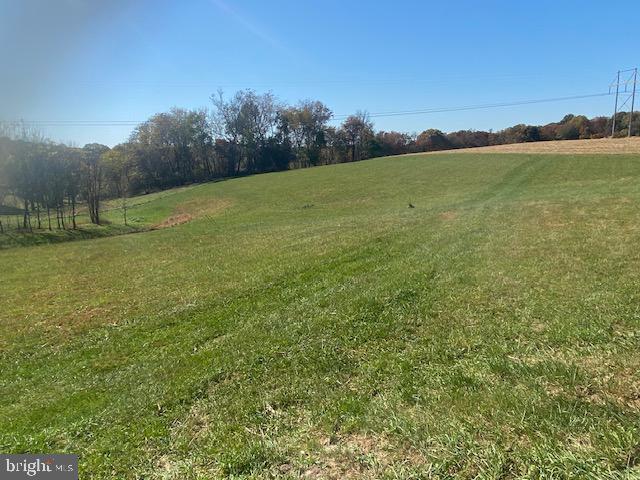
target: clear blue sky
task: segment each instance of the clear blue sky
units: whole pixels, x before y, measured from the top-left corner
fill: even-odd
[[[309,1],[153,0],[0,0],[0,120],[75,121],[141,120],[172,107],[209,107],[209,96],[220,87],[229,95],[241,88],[270,91],[287,103],[306,98],[323,100],[337,115],[363,110],[377,112],[448,107],[606,92],[617,70],[640,64],[640,37],[637,30],[640,1],[617,1],[614,7],[600,1],[579,0],[499,1],[400,1],[388,2],[339,0]],[[418,132],[430,127],[448,131],[460,129],[499,129],[517,123],[541,124],[560,119],[566,112],[611,115],[612,99],[608,97],[494,109],[376,118],[376,128]],[[68,126],[42,128],[52,138],[80,145],[93,141],[113,145],[126,139],[132,126]]]

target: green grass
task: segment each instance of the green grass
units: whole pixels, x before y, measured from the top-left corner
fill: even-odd
[[[175,227],[122,236],[0,251],[0,452],[68,452],[80,455],[81,478],[357,478],[640,478],[640,160],[637,156],[462,155],[400,157],[265,175],[196,186],[137,200],[131,215],[140,225],[155,224],[170,216],[189,213],[194,220]]]
[[[85,240],[134,233],[140,233],[153,229],[171,214],[175,209],[176,205],[174,201],[176,197],[184,199],[189,197],[188,193],[192,190],[212,184],[197,184],[161,192],[157,192],[132,198],[126,199],[127,219],[127,225],[124,224],[122,199],[115,199],[101,202],[101,225],[95,225],[91,223],[87,211],[86,205],[79,205],[76,217],[77,229],[71,229],[69,219],[65,217],[67,224],[65,229],[57,229],[56,224],[55,213],[52,214],[52,230],[48,229],[46,216],[42,214],[40,228],[37,228],[36,218],[32,218],[32,232],[16,228],[22,221],[22,217],[4,217],[0,218],[5,228],[4,234],[0,234],[0,250],[9,248],[42,245],[78,240]],[[186,203],[187,209],[194,205]]]

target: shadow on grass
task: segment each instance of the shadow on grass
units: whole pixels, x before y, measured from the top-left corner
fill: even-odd
[[[79,225],[77,229],[59,230],[34,230],[33,232],[19,231],[11,231],[0,234],[0,250],[18,247],[25,247],[58,243],[70,241],[92,239],[140,232],[148,230],[147,228],[131,226],[107,224],[101,225],[87,225]]]

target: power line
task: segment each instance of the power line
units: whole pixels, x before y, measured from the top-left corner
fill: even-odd
[[[229,83],[213,79],[201,81],[170,81],[136,80],[88,81],[77,82],[79,86],[102,87],[143,87],[196,88],[200,87],[217,88],[244,88],[248,87],[257,88],[280,88],[284,86],[306,86],[342,84],[358,86],[373,84],[391,84],[411,82],[416,83],[437,83],[448,84],[453,80],[466,81],[470,79],[485,80],[529,78],[540,78],[546,75],[537,72],[535,73],[502,73],[480,74],[461,73],[443,76],[433,75],[424,76],[408,75],[396,75],[392,77],[376,77],[368,74],[366,78],[347,77],[337,78],[319,78],[294,80],[268,81],[264,82],[251,80]],[[554,78],[575,77],[576,71],[555,74]],[[597,69],[585,69],[578,72],[584,74],[599,74]]]
[[[9,121],[0,121],[0,124],[10,126],[32,126],[36,127],[61,126],[70,126],[74,127],[81,126],[103,126],[107,127],[120,126],[136,126],[147,121],[145,120],[33,120],[11,120]]]
[[[505,102],[459,106],[453,107],[427,108],[412,110],[404,110],[380,112],[373,112],[368,114],[371,118],[439,113],[487,109],[526,105],[544,103],[549,103],[581,99],[602,97],[614,95],[613,91],[600,93],[547,98],[523,100],[510,102]],[[103,127],[136,126],[144,122],[144,120],[36,120],[29,121],[25,120],[14,120],[12,121],[0,121],[0,124],[11,125],[22,125],[38,127],[46,127],[50,126],[57,127],[61,126],[70,127],[79,127],[83,126],[92,127]],[[341,120],[347,118],[350,114],[339,114],[332,117],[335,120]]]
[[[560,101],[610,96],[613,93],[608,92],[601,93],[551,98],[519,101],[487,104],[471,105],[455,107],[428,109],[412,110],[370,113],[369,117],[380,117],[393,116],[410,115],[434,113],[440,113],[460,111],[485,109],[543,103],[548,103]],[[335,115],[335,119],[346,117],[349,115]]]
[[[0,121],[0,124],[21,126],[19,125],[34,126],[117,126],[121,125],[126,126],[137,125],[144,122],[144,120],[24,120],[20,120]]]

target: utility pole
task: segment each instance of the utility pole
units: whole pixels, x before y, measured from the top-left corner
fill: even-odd
[[[614,138],[615,134],[616,121],[618,104],[619,93],[620,75],[620,69],[617,73],[617,79],[615,84],[616,86],[615,103],[613,116],[612,123],[612,132],[611,137]]]
[[[632,93],[631,106],[629,119],[628,132],[628,137],[632,137],[632,125],[634,112],[635,96],[636,92],[637,72],[637,68],[638,67],[634,68]]]
[[[635,99],[637,79],[637,67],[630,69],[618,71],[615,81],[609,87],[609,93],[612,93],[613,86],[615,89],[615,96],[614,111],[612,119],[612,124],[611,137],[614,138],[617,124],[617,115],[629,101],[631,101],[628,125],[628,136],[632,137],[632,128],[633,116],[635,105]],[[626,98],[620,105],[620,101],[626,97]],[[629,89],[631,85],[631,90]]]

